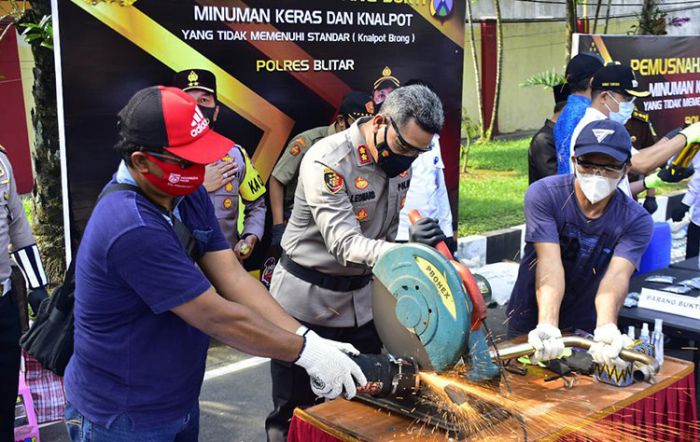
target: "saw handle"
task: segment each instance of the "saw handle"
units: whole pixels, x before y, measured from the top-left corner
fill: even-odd
[[[455,259],[444,241],[440,241],[433,246],[447,259],[452,261]],[[412,225],[424,218],[417,209],[413,209],[408,213],[409,220]]]
[[[464,284],[472,303],[472,308],[471,330],[474,331],[481,327],[482,323],[487,318],[487,309],[481,292],[472,274],[467,266],[455,260],[452,254],[444,241],[440,241],[433,246],[448,260],[453,264]],[[410,223],[414,224],[423,217],[417,209],[413,209],[408,214]]]

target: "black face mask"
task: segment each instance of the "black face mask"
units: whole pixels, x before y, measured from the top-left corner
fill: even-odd
[[[387,141],[388,125],[384,132],[384,141],[378,144],[377,141],[377,133],[374,134],[374,142],[377,150],[378,158],[377,163],[379,166],[386,174],[390,178],[396,177],[401,173],[409,169],[416,157],[412,157],[396,154],[390,149]]]
[[[204,116],[207,120],[210,128],[214,128],[214,116],[216,111],[216,107],[209,107],[199,106],[199,108]]]

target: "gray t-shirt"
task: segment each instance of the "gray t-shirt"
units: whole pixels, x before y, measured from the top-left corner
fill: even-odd
[[[508,307],[509,336],[526,333],[537,325],[537,302],[535,292],[535,274],[538,263],[533,243],[559,243],[565,274],[565,292],[560,310],[559,329],[582,329],[591,332],[595,326],[596,316],[594,301],[600,283],[613,256],[625,258],[638,267],[652,235],[653,223],[652,218],[641,206],[618,189],[602,215],[596,219],[589,219],[585,217],[578,205],[574,191],[574,175],[558,175],[544,178],[532,184],[525,195],[526,241],[525,251]]]

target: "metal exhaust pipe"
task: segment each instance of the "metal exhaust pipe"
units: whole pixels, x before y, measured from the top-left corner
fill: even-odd
[[[655,358],[646,354],[630,350],[624,349],[620,353],[620,358],[628,362],[636,362],[640,364],[635,369],[635,380],[638,376],[643,380],[647,380],[653,375],[658,373],[660,369],[658,362]],[[535,353],[534,347],[527,343],[524,343],[498,349],[500,360],[507,360],[531,355]],[[562,338],[565,347],[576,347],[588,349],[595,343],[592,340],[576,336],[566,336]],[[498,359],[496,352],[492,350],[489,354],[494,361]]]

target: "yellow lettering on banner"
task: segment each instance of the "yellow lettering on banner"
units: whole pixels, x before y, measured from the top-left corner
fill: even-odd
[[[446,275],[444,273],[440,273],[431,262],[421,257],[416,256],[415,259],[421,271],[427,276],[437,289],[443,304],[454,319],[456,319],[456,306],[454,298],[446,279]]]
[[[673,58],[656,58],[634,59],[630,59],[630,67],[641,75],[646,76],[685,74],[693,74],[700,73],[700,57],[682,58],[677,57]]]

